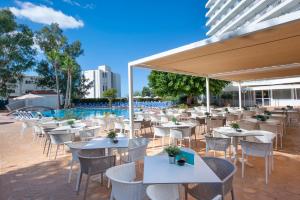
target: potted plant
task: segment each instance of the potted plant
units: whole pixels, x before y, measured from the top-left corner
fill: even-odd
[[[230,113],[228,108],[227,107],[223,110],[227,113]]]
[[[117,142],[118,144],[118,139],[115,137],[117,137],[117,133],[113,131],[111,131],[107,134],[107,138],[110,138],[112,142],[116,144]]]
[[[259,121],[266,121],[267,118],[263,115],[256,115],[256,119]]]
[[[172,119],[172,121],[175,125],[179,123],[177,123],[177,118],[176,117],[172,117],[171,121]]]
[[[235,129],[238,133],[239,132],[241,131],[240,128],[240,127],[238,123],[234,123],[230,124],[231,128]]]
[[[165,152],[168,154],[169,158],[169,163],[171,164],[175,164],[176,157],[179,153],[180,155],[180,148],[176,146],[170,146],[166,148],[165,147]]]
[[[293,108],[293,106],[287,105],[286,108],[287,106],[287,110],[292,110]]]
[[[71,126],[71,128],[74,124],[75,123],[74,120],[71,120],[67,121],[67,124]]]
[[[210,117],[210,113],[209,112],[205,112],[205,114],[207,118]]]

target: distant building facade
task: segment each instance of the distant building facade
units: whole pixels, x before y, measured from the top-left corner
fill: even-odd
[[[102,65],[97,67],[99,68],[95,70],[87,70],[82,72],[86,79],[88,79],[88,80],[87,84],[91,82],[93,83],[93,86],[88,90],[88,94],[84,97],[87,98],[102,98],[103,96],[103,92],[109,89],[114,88],[117,90],[117,97],[121,97],[121,78],[119,74],[112,72],[110,67],[106,65]]]
[[[294,14],[298,14],[300,11],[300,4],[299,0],[208,0],[206,4],[208,11],[206,14],[207,19],[206,25],[209,29],[206,35],[208,36],[219,35],[245,27],[265,21],[271,19],[294,13]]]
[[[23,80],[18,81],[14,84],[11,84],[10,86],[10,90],[12,91],[9,96],[10,97],[16,97],[21,96],[26,94],[31,93],[34,91],[47,91],[52,92],[55,90],[52,90],[46,87],[42,87],[37,85],[36,83],[39,77],[37,76],[32,76],[26,75],[21,79]]]

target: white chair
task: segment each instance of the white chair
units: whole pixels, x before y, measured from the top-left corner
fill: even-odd
[[[114,130],[116,131],[119,130],[122,134],[124,131],[125,127],[123,123],[121,122],[116,122],[118,121],[114,122]]]
[[[278,149],[278,135],[280,138],[280,145],[282,149],[283,143],[283,130],[281,125],[279,124],[271,124],[263,123],[259,125],[260,130],[268,131],[274,133],[275,137],[275,148]]]
[[[183,128],[171,129],[170,131],[169,144],[170,146],[171,142],[172,139],[174,143],[174,140],[179,140],[180,142],[180,146],[182,146],[182,142],[184,139],[188,139],[189,143],[189,149],[191,146],[191,128],[189,127],[185,127],[187,128]]]
[[[160,123],[160,118],[158,116],[154,115],[150,115],[150,118],[152,125],[159,125]]]
[[[231,142],[231,139],[229,138],[225,138],[205,136],[206,144],[206,155],[208,154],[209,150],[214,150],[214,154],[215,156],[215,151],[223,151],[225,159],[227,158],[227,150],[230,146]]]
[[[134,128],[133,128],[135,135],[138,135],[138,132],[141,132],[142,127],[142,123],[140,122],[134,122]],[[130,126],[127,122],[124,127],[124,128],[126,132],[130,132]]]
[[[51,155],[52,145],[57,145],[55,156],[55,160],[56,159],[59,148],[62,145],[64,149],[64,145],[69,142],[72,142],[74,140],[75,136],[75,134],[74,133],[70,133],[66,131],[57,131],[55,132],[50,132],[48,133],[50,137],[50,141],[49,156],[50,159]]]
[[[71,143],[66,143],[66,144],[68,147],[72,155],[72,160],[70,162],[70,166],[68,179],[68,183],[72,182],[71,181],[72,176],[72,172],[73,166],[74,164],[79,162],[78,156],[78,152],[82,149],[82,147],[86,145],[89,142],[69,142]],[[76,189],[77,191],[77,188]]]
[[[146,197],[145,190],[144,186],[142,182],[143,181],[134,181],[136,178],[136,174],[135,163],[134,162],[116,166],[111,168],[106,171],[106,175],[109,179],[111,181],[112,187],[111,193],[110,200],[142,200]]]
[[[178,185],[176,184],[154,184],[156,185],[151,185],[147,187],[146,192],[149,199],[150,197],[150,200],[179,200],[179,194]]]
[[[129,146],[127,152],[120,154],[121,155],[120,160],[121,161],[125,163],[134,162],[141,160],[143,160],[146,155],[146,152],[149,141],[145,138],[137,138],[135,139],[131,139],[129,142]]]
[[[242,154],[242,178],[244,178],[245,170],[245,156],[249,156],[262,157],[265,159],[265,179],[266,185],[268,182],[268,175],[269,175],[271,171],[272,161],[273,143],[268,142],[268,143],[255,142],[245,141],[242,140],[241,142]],[[270,163],[271,161],[271,165]]]
[[[81,141],[87,141],[92,139],[96,137],[100,131],[100,128],[102,127],[98,126],[94,126],[92,127],[88,127],[82,130],[79,130],[79,134]]]
[[[162,123],[166,123],[170,121],[169,120],[168,116],[161,116],[160,122]]]
[[[154,131],[153,142],[153,146],[154,144],[155,137],[162,137],[162,146],[164,146],[164,138],[168,136],[169,136],[170,132],[170,129],[169,128],[161,127],[154,127]]]

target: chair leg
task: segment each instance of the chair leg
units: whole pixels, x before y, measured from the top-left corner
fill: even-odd
[[[152,143],[153,148],[154,147],[155,135],[155,133],[152,140],[153,145]]]
[[[244,153],[242,151],[242,178],[244,178],[244,173],[245,169],[243,168],[245,168],[244,163]]]
[[[55,158],[53,159],[56,159],[58,151],[60,145],[58,144],[56,149]]]
[[[72,182],[71,181],[72,173],[73,162],[73,158],[70,163],[70,168],[69,172],[68,183]]]
[[[268,183],[268,157],[265,157],[265,179],[267,185]]]
[[[45,153],[45,151],[47,144],[48,141],[46,137],[44,144],[43,153],[44,155]]]
[[[47,154],[50,160],[51,155],[52,145],[50,142],[48,149],[48,154]]]
[[[281,134],[280,138],[281,142],[281,150],[283,147],[283,136]]]
[[[80,188],[82,176],[82,172],[80,170],[79,174],[79,178],[78,176],[77,181],[76,188],[77,194],[78,196]]]
[[[88,174],[86,182],[84,194],[84,198],[83,199],[85,200],[86,198],[88,187],[89,183],[90,175]],[[102,181],[102,180],[101,179],[101,181]]]
[[[234,190],[232,188],[231,193],[232,200],[235,200]]]
[[[278,135],[277,134],[275,139],[276,141],[276,151],[278,148]]]

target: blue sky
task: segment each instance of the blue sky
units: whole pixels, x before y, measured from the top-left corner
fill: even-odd
[[[121,74],[122,84],[122,96],[128,95],[127,78],[127,62],[134,60],[203,39],[207,30],[205,26],[206,18],[205,0],[80,0],[34,0],[22,1],[0,0],[0,8],[8,7],[15,13],[19,22],[29,25],[32,29],[37,30],[51,21],[55,21],[59,23],[68,37],[70,41],[79,40],[83,43],[84,53],[78,60],[83,70],[88,69],[95,69],[98,65],[106,64],[110,66],[113,71]],[[147,77],[150,71],[143,69],[135,69],[134,74],[134,90],[140,90],[143,86],[147,85]]]

